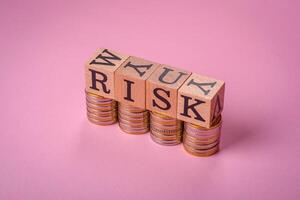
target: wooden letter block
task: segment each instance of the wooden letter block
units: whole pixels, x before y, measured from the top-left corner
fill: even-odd
[[[150,77],[147,81],[146,86],[147,95],[146,104],[146,108],[151,111],[155,111],[162,114],[175,118],[176,118],[177,104],[177,92],[180,87],[190,75],[191,73],[183,70],[171,67],[165,65],[161,65]]]
[[[106,49],[99,49],[90,60],[86,63],[85,68],[86,90],[91,93],[109,98],[115,99],[114,84],[114,73],[129,56],[122,54]]]
[[[136,57],[130,56],[118,69],[115,74],[115,92],[116,100],[122,103],[125,103],[139,108],[146,109],[146,81],[159,65],[158,63],[153,62]]]
[[[203,127],[210,128],[212,123],[221,113],[223,108],[225,84],[223,81],[217,80],[206,76],[198,75],[193,73],[184,84],[180,87],[178,94],[178,107],[177,118],[186,122],[189,122]]]

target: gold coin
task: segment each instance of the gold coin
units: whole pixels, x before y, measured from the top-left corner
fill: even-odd
[[[180,126],[181,128],[182,124],[181,122],[170,121],[168,122],[169,121],[156,120],[152,118],[154,117],[150,116],[150,122],[154,124],[157,124],[161,126]]]
[[[98,98],[103,98],[104,100],[105,97],[95,94],[92,93],[87,91],[86,89],[85,91],[86,95],[91,97]]]
[[[206,150],[214,147],[219,144],[220,141],[218,140],[208,144],[198,144],[185,140],[183,140],[183,143],[184,145],[196,150]]]
[[[152,140],[157,143],[161,145],[170,146],[177,145],[181,143],[181,140],[162,140],[156,137],[151,134],[150,135]]]
[[[114,100],[97,95],[91,93],[86,91],[86,102],[87,116],[89,121],[95,124],[100,125],[109,125],[115,123],[117,120],[117,104]]]
[[[138,113],[148,111],[145,109],[143,109],[129,105],[121,103],[119,103],[119,106],[122,110],[127,111],[131,113]]]
[[[174,132],[158,131],[154,129],[152,128],[154,127],[150,127],[150,132],[156,135],[165,136],[179,135],[182,136],[181,131],[177,131],[175,130]]]
[[[151,131],[164,135],[174,135],[178,134],[182,135],[182,129],[170,129],[172,130],[158,128],[150,125],[150,127]]]
[[[86,105],[90,107],[92,107],[96,109],[111,108],[117,109],[115,108],[117,108],[117,104],[116,103],[102,104],[103,103],[99,104],[94,103],[87,101],[86,100]]]
[[[105,109],[101,110],[92,108],[88,106],[86,107],[88,108],[86,108],[88,112],[95,113],[103,114],[110,113],[117,113],[116,109]]]
[[[151,114],[160,118],[167,119],[165,120],[171,119],[169,120],[174,119],[176,120],[176,118],[173,118],[163,114],[153,111],[151,111]]]
[[[118,109],[119,119],[119,126],[124,132],[132,134],[141,134],[145,133],[149,131],[149,113],[147,110],[139,108],[129,105],[123,103],[119,103]]]
[[[153,135],[153,136],[162,140],[182,140],[182,139],[181,135],[171,135],[165,136],[167,135],[162,135],[152,132],[149,133]]]
[[[156,134],[168,136],[173,135],[182,135],[182,130],[178,129],[172,130],[165,130],[157,129],[156,127],[150,126],[150,128],[151,132],[158,133]]]
[[[192,155],[199,157],[207,157],[212,155],[218,152],[219,150],[219,145],[218,145],[211,149],[203,151],[198,151],[194,149],[190,148],[185,145],[183,145],[183,146],[186,151],[187,152]]]
[[[157,143],[163,145],[175,145],[181,143],[182,137],[182,122],[176,119],[155,112],[151,112],[150,123],[150,132],[152,140]]]
[[[151,126],[163,129],[173,130],[174,129],[182,129],[182,126],[180,125],[169,125],[161,124],[157,122],[153,121],[150,120]]]
[[[202,130],[206,131],[217,128],[218,127],[222,124],[222,119],[221,115],[213,122],[212,127],[208,128],[207,128],[197,125],[190,123],[186,123],[188,122],[184,123],[188,126],[195,128],[197,130]]]
[[[96,120],[92,118],[88,117],[88,120],[93,123],[99,125],[109,125],[113,124],[118,120],[116,119],[111,120],[107,121],[104,121]]]
[[[181,143],[182,139],[182,121],[175,119],[177,118],[172,118],[156,112],[150,112],[150,135],[153,141],[159,144],[164,145],[176,145]]]
[[[87,106],[87,109],[88,111],[98,113],[96,112],[103,113],[107,113],[112,112],[117,113],[117,109],[113,108],[102,108],[102,109],[90,107],[91,106]]]
[[[149,128],[145,127],[136,128],[131,126],[126,125],[119,121],[119,127],[125,132],[131,134],[143,134],[149,131]]]
[[[109,115],[111,116],[99,116],[88,113],[87,112],[87,116],[90,118],[93,118],[95,120],[105,121],[112,120],[117,118],[117,116]]]
[[[184,123],[184,129],[187,134],[196,138],[205,138],[214,137],[218,135],[220,135],[221,131],[222,124],[220,120],[220,123],[216,126],[215,126],[209,129],[197,126],[197,125],[192,124],[188,123]]]
[[[105,114],[101,113],[95,113],[87,112],[87,115],[94,118],[101,118],[99,119],[111,118],[115,117],[116,119],[117,115],[118,114],[112,113],[114,114],[110,113]]]
[[[150,126],[149,125],[149,123],[145,122],[140,123],[132,122],[122,119],[124,118],[119,117],[119,121],[122,123],[127,125],[133,128],[146,127]]]
[[[108,98],[104,98],[100,96],[99,97],[95,97],[87,95],[86,96],[86,100],[90,100],[88,101],[98,103],[103,103],[116,102],[115,100]]]
[[[97,97],[93,97],[86,95],[86,101],[93,104],[104,104],[102,105],[109,104],[116,104],[116,101],[112,99],[106,98],[104,98],[100,96],[96,98]]]
[[[134,118],[142,118],[146,117],[149,118],[149,114],[147,112],[137,113],[132,113],[128,111],[125,111],[119,108],[118,107],[118,112],[129,117]]]
[[[134,118],[124,114],[120,112],[118,112],[119,117],[129,121],[140,123],[138,122],[145,122],[149,123],[149,119],[146,115],[146,117],[135,118],[134,116]]]
[[[219,135],[211,137],[205,138],[199,138],[191,136],[187,133],[184,131],[183,137],[190,141],[197,143],[206,143],[213,142],[219,139],[220,138]]]
[[[137,114],[127,113],[120,109],[118,109],[118,112],[121,114],[119,115],[126,116],[126,118],[137,119],[149,119],[149,117],[147,113],[139,113]]]

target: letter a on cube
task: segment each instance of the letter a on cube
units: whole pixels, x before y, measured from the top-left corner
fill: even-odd
[[[224,97],[225,85],[224,81],[214,79],[209,77],[198,75],[193,73],[181,87],[178,93],[178,107],[177,118],[186,122],[192,123],[206,128],[210,128],[213,122],[221,113],[223,109],[224,101]]]
[[[108,98],[115,99],[114,84],[115,75],[114,73],[129,56],[127,55],[121,54],[117,52],[106,49],[99,49],[87,63],[86,62],[85,69],[86,91],[94,94],[102,96]]]

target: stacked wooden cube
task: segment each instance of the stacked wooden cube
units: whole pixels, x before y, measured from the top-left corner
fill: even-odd
[[[136,57],[127,55],[107,49],[99,49],[86,64],[85,68],[86,84],[86,92],[101,97],[117,101],[119,103],[161,114],[168,117],[183,121],[187,125],[193,125],[202,130],[200,136],[209,132],[212,128],[221,127],[221,113],[223,109],[225,84],[223,81],[190,72],[177,68]],[[220,134],[219,130],[218,135],[218,142]],[[184,127],[183,133],[187,131]],[[194,155],[199,155],[195,152]]]

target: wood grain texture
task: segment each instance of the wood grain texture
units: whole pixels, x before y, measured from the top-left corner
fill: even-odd
[[[115,99],[114,82],[115,76],[115,72],[121,65],[130,56],[123,54],[111,50],[105,49],[99,49],[88,61],[85,65],[85,72],[86,90],[91,93],[103,96],[108,98]]]
[[[183,70],[165,65],[161,65],[147,80],[146,85],[146,98],[147,96],[146,103],[146,108],[151,111],[155,111],[168,116],[176,118],[177,110],[177,93],[180,86],[184,83],[191,73]]]
[[[130,56],[118,69],[115,73],[115,92],[116,100],[122,103],[125,103],[137,107],[144,109],[146,108],[146,81],[150,76],[157,68],[159,64],[151,61],[136,57]]]
[[[178,103],[177,110],[178,108],[177,117],[178,119],[195,124],[208,128],[210,127],[215,118],[219,116],[223,110],[224,100],[225,85],[224,81],[214,79],[209,77],[196,74],[193,73],[181,87],[178,92]]]

